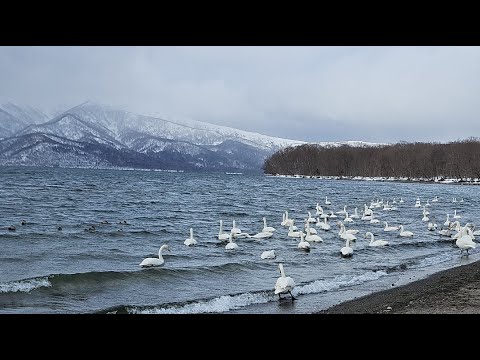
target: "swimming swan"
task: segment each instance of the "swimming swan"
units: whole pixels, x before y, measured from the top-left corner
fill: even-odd
[[[238,248],[238,246],[237,244],[233,242],[233,234],[230,234],[229,241],[227,245],[225,247],[226,250],[234,250]]]
[[[344,247],[342,247],[340,251],[341,251],[341,256],[344,257],[351,257],[353,254],[353,250],[350,246],[350,240],[348,239],[346,239],[346,243]]]
[[[305,241],[303,233],[301,233],[301,239],[297,246],[299,249],[303,250],[310,251],[310,243],[306,241]]]
[[[399,228],[396,226],[388,226],[388,224],[385,220],[384,222],[385,226],[383,230],[388,232],[389,231],[397,231]]]
[[[284,268],[282,263],[280,263],[279,266],[279,270],[281,275],[277,280],[275,286],[275,294],[279,294],[279,299],[282,299],[281,298],[280,294],[285,293],[289,293],[291,296],[292,300],[295,300],[294,296],[292,295],[291,290],[295,287],[295,283],[293,279],[290,277],[285,276]]]
[[[159,266],[164,264],[164,260],[162,256],[162,252],[165,250],[166,251],[170,251],[169,246],[165,244],[160,247],[158,255],[158,258],[145,258],[139,265],[139,266],[144,267],[148,267]]]
[[[229,241],[228,240],[230,236],[228,233],[223,233],[223,220],[220,220],[220,228],[218,236],[218,239],[223,241],[225,240]]]
[[[384,246],[389,245],[389,242],[384,240],[374,240],[374,236],[373,233],[369,232],[368,231],[365,235],[365,237],[370,236],[370,241],[369,246],[375,246],[373,247]]]
[[[193,228],[190,228],[190,238],[187,238],[184,242],[185,245],[188,246],[196,245],[197,243],[197,242],[193,237]]]
[[[267,226],[266,217],[263,217],[264,227],[262,231],[263,232],[267,232],[274,233],[272,232],[276,231],[276,229],[272,227],[269,227]]]
[[[412,237],[414,235],[413,232],[409,231],[405,231],[403,225],[400,225],[399,228],[400,232],[399,235],[403,237]]]

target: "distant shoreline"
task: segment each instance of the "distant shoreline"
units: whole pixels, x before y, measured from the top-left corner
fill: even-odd
[[[284,175],[278,174],[274,175],[270,174],[265,174],[265,176],[287,178],[305,178],[309,179],[332,180],[341,180],[364,181],[398,182],[409,183],[425,183],[442,184],[465,185],[480,185],[480,179],[465,179],[441,178],[441,177],[433,179],[419,178],[410,178],[402,177],[398,178],[390,177],[373,177],[351,176],[326,176],[304,175],[297,174],[295,175]]]

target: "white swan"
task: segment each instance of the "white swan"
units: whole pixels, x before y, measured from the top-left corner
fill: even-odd
[[[427,215],[425,213],[423,217],[422,216],[422,221],[427,222],[425,221],[429,221],[429,219]]]
[[[414,206],[417,207],[421,207],[420,199],[418,197]]]
[[[399,201],[399,203],[404,203],[404,201],[402,197],[401,197]]]
[[[228,243],[225,247],[226,250],[234,250],[238,248],[238,245],[234,242],[233,241],[233,234],[230,234],[229,238],[229,242]]]
[[[461,232],[461,236],[457,239],[455,243],[457,247],[461,248],[461,254],[465,249],[467,253],[468,256],[468,250],[476,248],[476,244],[472,239],[471,234],[470,236],[471,230],[466,227],[466,226],[462,228]]]
[[[357,206],[356,208],[355,206],[354,213],[353,215],[350,215],[350,218],[354,219],[358,219],[359,217],[357,210]]]
[[[159,266],[164,264],[164,260],[162,254],[163,251],[170,251],[169,246],[165,244],[160,247],[158,254],[158,258],[145,258],[139,265],[139,266],[144,267],[148,267]]]
[[[279,299],[281,298],[280,294],[285,293],[289,293],[291,296],[292,300],[296,300],[295,299],[291,292],[295,286],[295,284],[294,280],[290,277],[285,276],[284,268],[282,263],[279,263],[279,268],[281,276],[277,279],[275,286],[275,294],[279,294]]]
[[[398,229],[398,227],[396,226],[388,226],[388,224],[385,220],[384,222],[385,226],[383,230],[388,232],[389,231],[397,231]]]
[[[325,217],[324,222],[320,222],[320,225],[321,229],[327,231],[331,229],[331,226],[327,223],[327,219]],[[317,224],[318,226],[318,223]]]
[[[305,241],[303,233],[301,233],[301,239],[297,246],[299,249],[309,251],[310,249],[310,243],[306,241]]]
[[[323,239],[315,233],[310,232],[313,230],[315,230],[310,228],[309,223],[307,223],[306,235],[305,240],[308,241],[319,242],[323,242]]]
[[[457,215],[457,211],[455,210],[454,209],[454,214],[453,218],[456,219],[458,219],[462,217],[459,215]]]
[[[357,229],[346,229],[344,224],[340,221],[336,223],[341,227],[341,228],[339,232],[337,234],[341,236],[343,233],[355,235],[360,231]]]
[[[451,223],[451,221],[449,219],[449,214],[447,214],[447,218],[443,225],[447,227],[449,227]]]
[[[193,228],[190,228],[190,237],[185,240],[184,243],[186,246],[190,246],[198,244],[197,243],[197,242],[193,237]]]
[[[436,196],[430,201],[433,202],[438,202],[439,199],[438,196]]]
[[[312,223],[316,223],[316,219],[311,216],[311,213],[312,212],[308,211],[308,215],[307,222]]]
[[[237,226],[236,228],[236,223],[234,219],[233,221],[233,225],[231,231],[231,233],[235,235],[235,234],[240,233],[241,233],[241,231]]]
[[[312,234],[317,234],[317,233],[316,229],[310,227],[310,223],[309,222],[305,222],[305,226],[304,227],[306,231],[307,236],[309,233]]]
[[[380,223],[380,220],[376,218],[374,218],[373,212],[370,218],[370,223],[372,224],[376,224]]]
[[[346,232],[345,228],[343,223],[339,223],[341,224],[341,229],[339,233],[337,234],[339,235],[341,239],[352,241],[356,241],[356,238],[354,234]]]
[[[240,238],[251,238],[252,236],[247,233],[243,232],[238,233],[232,234],[235,239]]]
[[[289,219],[288,215],[288,211],[285,211],[285,217],[284,226],[289,227],[291,224],[293,227],[294,223],[294,219]]]
[[[254,235],[250,236],[247,237],[261,239],[265,238],[269,238],[273,236],[273,233],[269,232],[261,232]]]
[[[344,257],[351,257],[353,254],[353,248],[350,247],[350,240],[348,239],[346,239],[346,243],[344,247],[342,247],[340,251],[341,251],[341,256]]]
[[[403,225],[400,225],[399,228],[400,232],[399,235],[403,237],[412,237],[414,235],[413,232],[409,231],[405,231]]]
[[[343,209],[343,210],[338,211],[335,213],[340,214],[346,214],[347,210],[346,212],[346,204]]]
[[[272,227],[269,227],[267,226],[266,217],[263,217],[264,227],[262,230],[262,232],[267,232],[274,233],[272,232],[276,231],[276,229]]]
[[[429,215],[430,214],[428,210],[426,209],[426,205],[424,205],[423,208],[423,214],[425,215]]]
[[[337,218],[337,215],[334,214],[333,211],[331,211],[329,217],[330,218],[332,219]]]
[[[331,205],[331,201],[328,200],[327,196],[325,196],[325,205]]]
[[[263,259],[273,259],[277,256],[276,255],[274,250],[270,250],[262,252],[261,257]]]
[[[292,225],[290,225],[288,234],[287,235],[287,236],[292,237],[300,237],[303,232],[299,231],[294,231],[294,229]]]
[[[349,216],[348,212],[347,211],[345,214],[345,217],[343,221],[346,222],[354,222],[354,220],[350,217]]]
[[[223,230],[223,220],[220,220],[220,228],[218,236],[218,239],[224,241],[224,240],[228,240],[230,236],[228,233],[224,233]]]
[[[369,246],[375,246],[373,247],[384,246],[389,245],[389,242],[384,240],[374,240],[374,236],[373,233],[369,232],[368,231],[365,235],[365,237],[370,236],[370,241]]]

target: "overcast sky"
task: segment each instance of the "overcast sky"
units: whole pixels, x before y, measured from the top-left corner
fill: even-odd
[[[0,47],[0,100],[32,105],[48,111],[53,111],[91,100],[144,114],[193,119],[279,137],[308,141],[360,140],[377,142],[426,141],[446,142],[480,135],[480,47],[186,47],[65,47]]]

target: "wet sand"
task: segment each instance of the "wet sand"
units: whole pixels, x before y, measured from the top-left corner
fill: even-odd
[[[323,314],[437,314],[480,314],[480,260],[469,264],[460,266],[436,273],[426,278],[408,284],[357,298],[334,306],[319,312]]]

